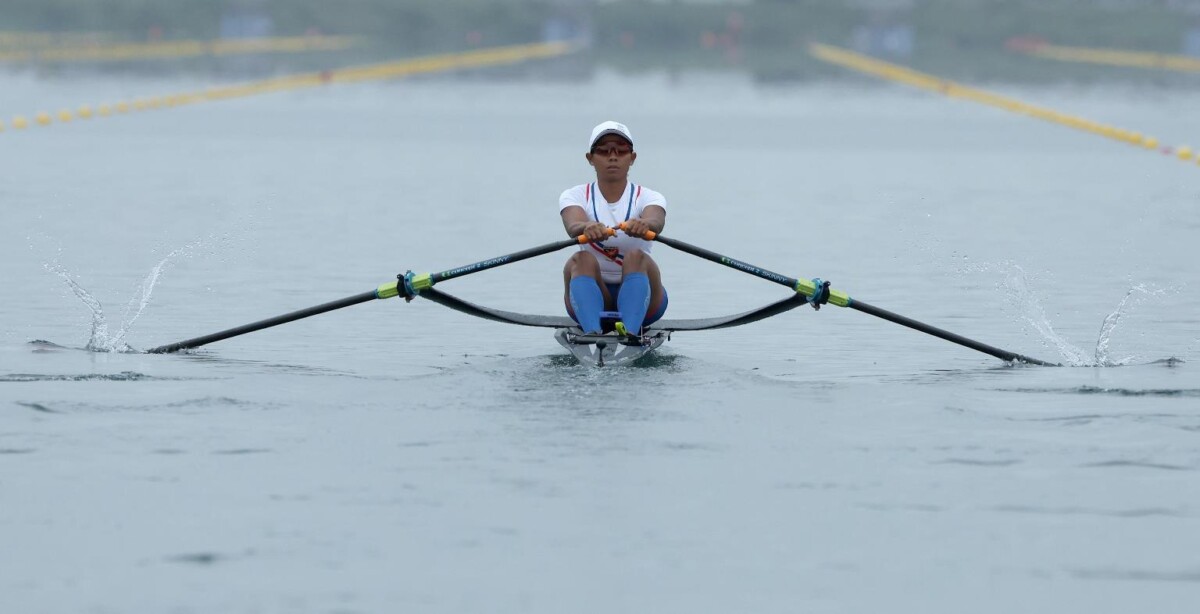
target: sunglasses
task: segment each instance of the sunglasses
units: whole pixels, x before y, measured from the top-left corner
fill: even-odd
[[[606,157],[616,156],[621,157],[628,155],[633,151],[632,147],[625,145],[607,145],[592,148],[592,153],[599,156]]]

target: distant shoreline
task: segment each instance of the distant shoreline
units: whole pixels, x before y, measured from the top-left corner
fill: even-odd
[[[1014,39],[1042,40],[1055,44],[1179,54],[1186,50],[1189,38],[1200,41],[1200,17],[1166,6],[1118,2],[1107,8],[1090,8],[1068,0],[1020,0],[1003,3],[1002,10],[983,0],[913,0],[832,3],[812,0],[716,4],[521,0],[485,7],[469,0],[413,0],[402,5],[388,0],[352,0],[334,4],[319,0],[270,0],[217,3],[146,3],[141,0],[107,0],[102,8],[87,0],[41,0],[0,8],[0,53],[35,45],[76,44],[98,41],[135,42],[318,34],[362,37],[358,47],[334,53],[303,53],[256,62],[260,70],[321,69],[347,63],[544,40],[566,39],[590,41],[585,57],[558,61],[570,70],[583,70],[594,64],[622,71],[718,69],[748,71],[762,81],[801,81],[843,74],[808,57],[806,43],[816,41],[877,53],[886,59],[954,79],[1041,81],[1145,80],[1168,83],[1195,76],[1127,68],[1066,63],[1021,55],[1005,48]],[[178,60],[170,69],[201,70],[238,64],[239,59]],[[131,64],[95,70],[161,71],[169,67]],[[38,70],[59,70],[39,64]]]

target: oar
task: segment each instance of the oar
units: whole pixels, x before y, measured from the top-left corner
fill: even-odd
[[[815,307],[826,302],[842,307],[848,307],[990,355],[1006,361],[1018,361],[1041,366],[1061,366],[1060,364],[1044,361],[1005,350],[923,323],[852,298],[844,292],[830,289],[827,282],[823,282],[819,279],[795,279],[677,240],[648,231],[643,238],[660,242],[673,248],[788,287],[795,291],[808,297]]]
[[[589,243],[585,234],[575,238],[555,242],[432,274],[428,273],[416,275],[410,271],[397,277],[396,281],[383,284],[371,291],[207,335],[150,349],[147,353],[169,353],[200,346],[327,312],[374,300],[403,296],[409,299],[440,282],[546,254],[571,246]]]

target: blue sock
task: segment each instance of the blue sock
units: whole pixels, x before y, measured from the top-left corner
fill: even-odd
[[[586,276],[572,278],[569,287],[570,300],[576,319],[585,333],[601,333],[600,314],[604,306],[604,297],[594,278]]]
[[[617,298],[617,307],[621,314],[624,325],[630,333],[636,335],[641,333],[642,324],[645,319],[650,299],[650,281],[645,273],[638,272],[625,275],[622,281],[621,288]]]

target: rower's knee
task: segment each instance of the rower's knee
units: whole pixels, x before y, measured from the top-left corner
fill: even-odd
[[[651,257],[639,248],[634,248],[629,250],[624,254],[622,266],[623,272],[644,272],[647,267],[647,263]]]
[[[599,264],[596,258],[585,252],[580,251],[571,256],[568,260],[564,268],[564,273],[568,278],[580,276],[596,276],[600,273]]]

